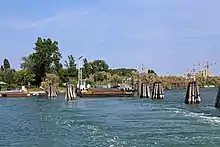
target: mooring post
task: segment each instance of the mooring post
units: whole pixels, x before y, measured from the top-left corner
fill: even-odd
[[[151,94],[150,96],[150,88],[149,83],[146,88],[147,92],[147,98],[150,98]]]
[[[140,89],[140,98],[143,98],[144,96],[144,86],[143,88],[144,84],[142,83],[141,82]]]
[[[159,97],[160,99],[164,99],[164,92],[162,82],[159,82],[158,85],[159,93],[158,91]]]
[[[153,86],[152,95],[152,99],[163,99],[164,97],[164,92],[162,82],[154,82]]]
[[[48,95],[51,99],[52,95],[52,90],[51,83],[49,83],[49,91]]]
[[[219,86],[216,98],[215,105],[216,108],[220,108],[220,86]]]
[[[65,99],[68,100],[72,100],[76,98],[76,93],[74,85],[72,85],[69,81],[66,85],[66,90]]]
[[[142,84],[140,80],[138,80],[138,95],[140,98],[141,94],[141,86]]]
[[[185,97],[185,104],[199,104],[201,102],[200,93],[199,87],[197,83],[197,81],[193,80],[194,81],[190,81],[187,86],[187,89]]]
[[[141,93],[140,97],[143,98],[149,98],[150,96],[150,89],[148,84],[142,83],[141,86]]]
[[[194,80],[192,83],[192,87],[191,85],[192,89],[191,91],[192,91],[191,103],[194,104],[195,102],[195,98],[196,100],[195,95],[195,91],[196,93],[195,86],[196,88],[195,84],[196,84]]]

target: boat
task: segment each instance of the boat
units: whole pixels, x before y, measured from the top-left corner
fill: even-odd
[[[129,90],[120,89],[116,88],[87,88],[89,89],[82,90],[78,89],[77,92],[77,96],[82,97],[93,97],[97,98],[104,97],[133,97],[133,91]]]
[[[0,93],[0,97],[3,98],[13,98],[24,97],[28,97],[32,96],[32,94],[18,90],[14,90],[12,91],[1,91]]]

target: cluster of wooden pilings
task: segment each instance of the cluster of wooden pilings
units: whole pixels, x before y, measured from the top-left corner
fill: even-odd
[[[200,90],[200,89],[196,80],[195,79],[191,81],[190,81],[187,86],[185,98],[185,104],[199,104],[201,103]],[[215,105],[213,105],[217,108],[220,108],[220,86],[219,86],[215,102]]]
[[[220,86],[219,86],[216,98],[215,105],[216,108],[220,108]]]
[[[137,93],[134,94],[134,96],[139,96],[141,98],[149,98],[151,97],[153,99],[164,99],[164,92],[162,82],[157,82],[153,83],[153,85],[148,84],[144,83],[141,83],[139,80],[138,84],[138,88]]]
[[[185,98],[185,103],[188,104],[199,104],[201,102],[200,93],[199,87],[197,83],[197,81],[190,81],[187,86],[187,88]]]
[[[150,98],[150,88],[148,84],[141,83],[140,88],[140,97],[143,98]]]
[[[197,104],[201,103],[200,92],[199,87],[196,81],[194,80],[192,81],[190,81],[187,86],[187,89],[185,99],[185,103],[188,104]],[[215,105],[213,105],[217,108],[220,108],[220,86],[219,86],[215,102]]]
[[[152,99],[164,99],[164,92],[162,82],[155,82],[153,85],[152,95]]]
[[[76,99],[76,90],[73,84],[69,83],[67,83],[66,86],[65,100],[72,100]]]
[[[136,91],[134,91],[134,95],[135,97],[137,96],[141,98],[162,99],[164,99],[164,91],[162,82],[155,82],[151,85],[149,84],[143,83],[140,81],[139,80],[136,86]],[[187,86],[185,98],[185,104],[201,104],[200,89],[196,80],[195,79],[191,81],[190,81]],[[65,101],[66,100],[72,100],[76,99],[76,90],[74,86],[74,85],[69,82],[66,85]],[[56,97],[57,95],[56,89],[54,85],[55,84],[50,83],[48,88],[47,91],[48,97]],[[220,108],[220,85],[219,87],[216,98],[215,105],[213,105],[217,108]]]
[[[56,97],[57,95],[56,89],[54,85],[51,83],[49,83],[49,86],[46,92],[47,92],[48,97],[53,98],[51,97]]]

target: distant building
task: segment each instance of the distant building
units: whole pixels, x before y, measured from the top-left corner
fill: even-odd
[[[206,78],[207,77],[212,77],[213,76],[211,72],[212,71],[207,70],[204,70],[200,71],[195,75]]]

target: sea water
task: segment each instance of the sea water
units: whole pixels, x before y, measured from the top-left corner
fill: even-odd
[[[7,147],[60,147],[133,147],[173,147],[184,147],[188,146],[201,147],[219,147],[220,143],[220,110],[214,108],[215,98],[218,90],[214,88],[200,90],[202,102],[200,105],[188,105],[184,104],[185,91],[165,91],[165,100],[157,100],[133,98],[102,98],[82,99],[66,102],[63,95],[59,95],[57,98],[51,99],[44,97],[22,98],[16,98],[0,99],[0,147]]]

